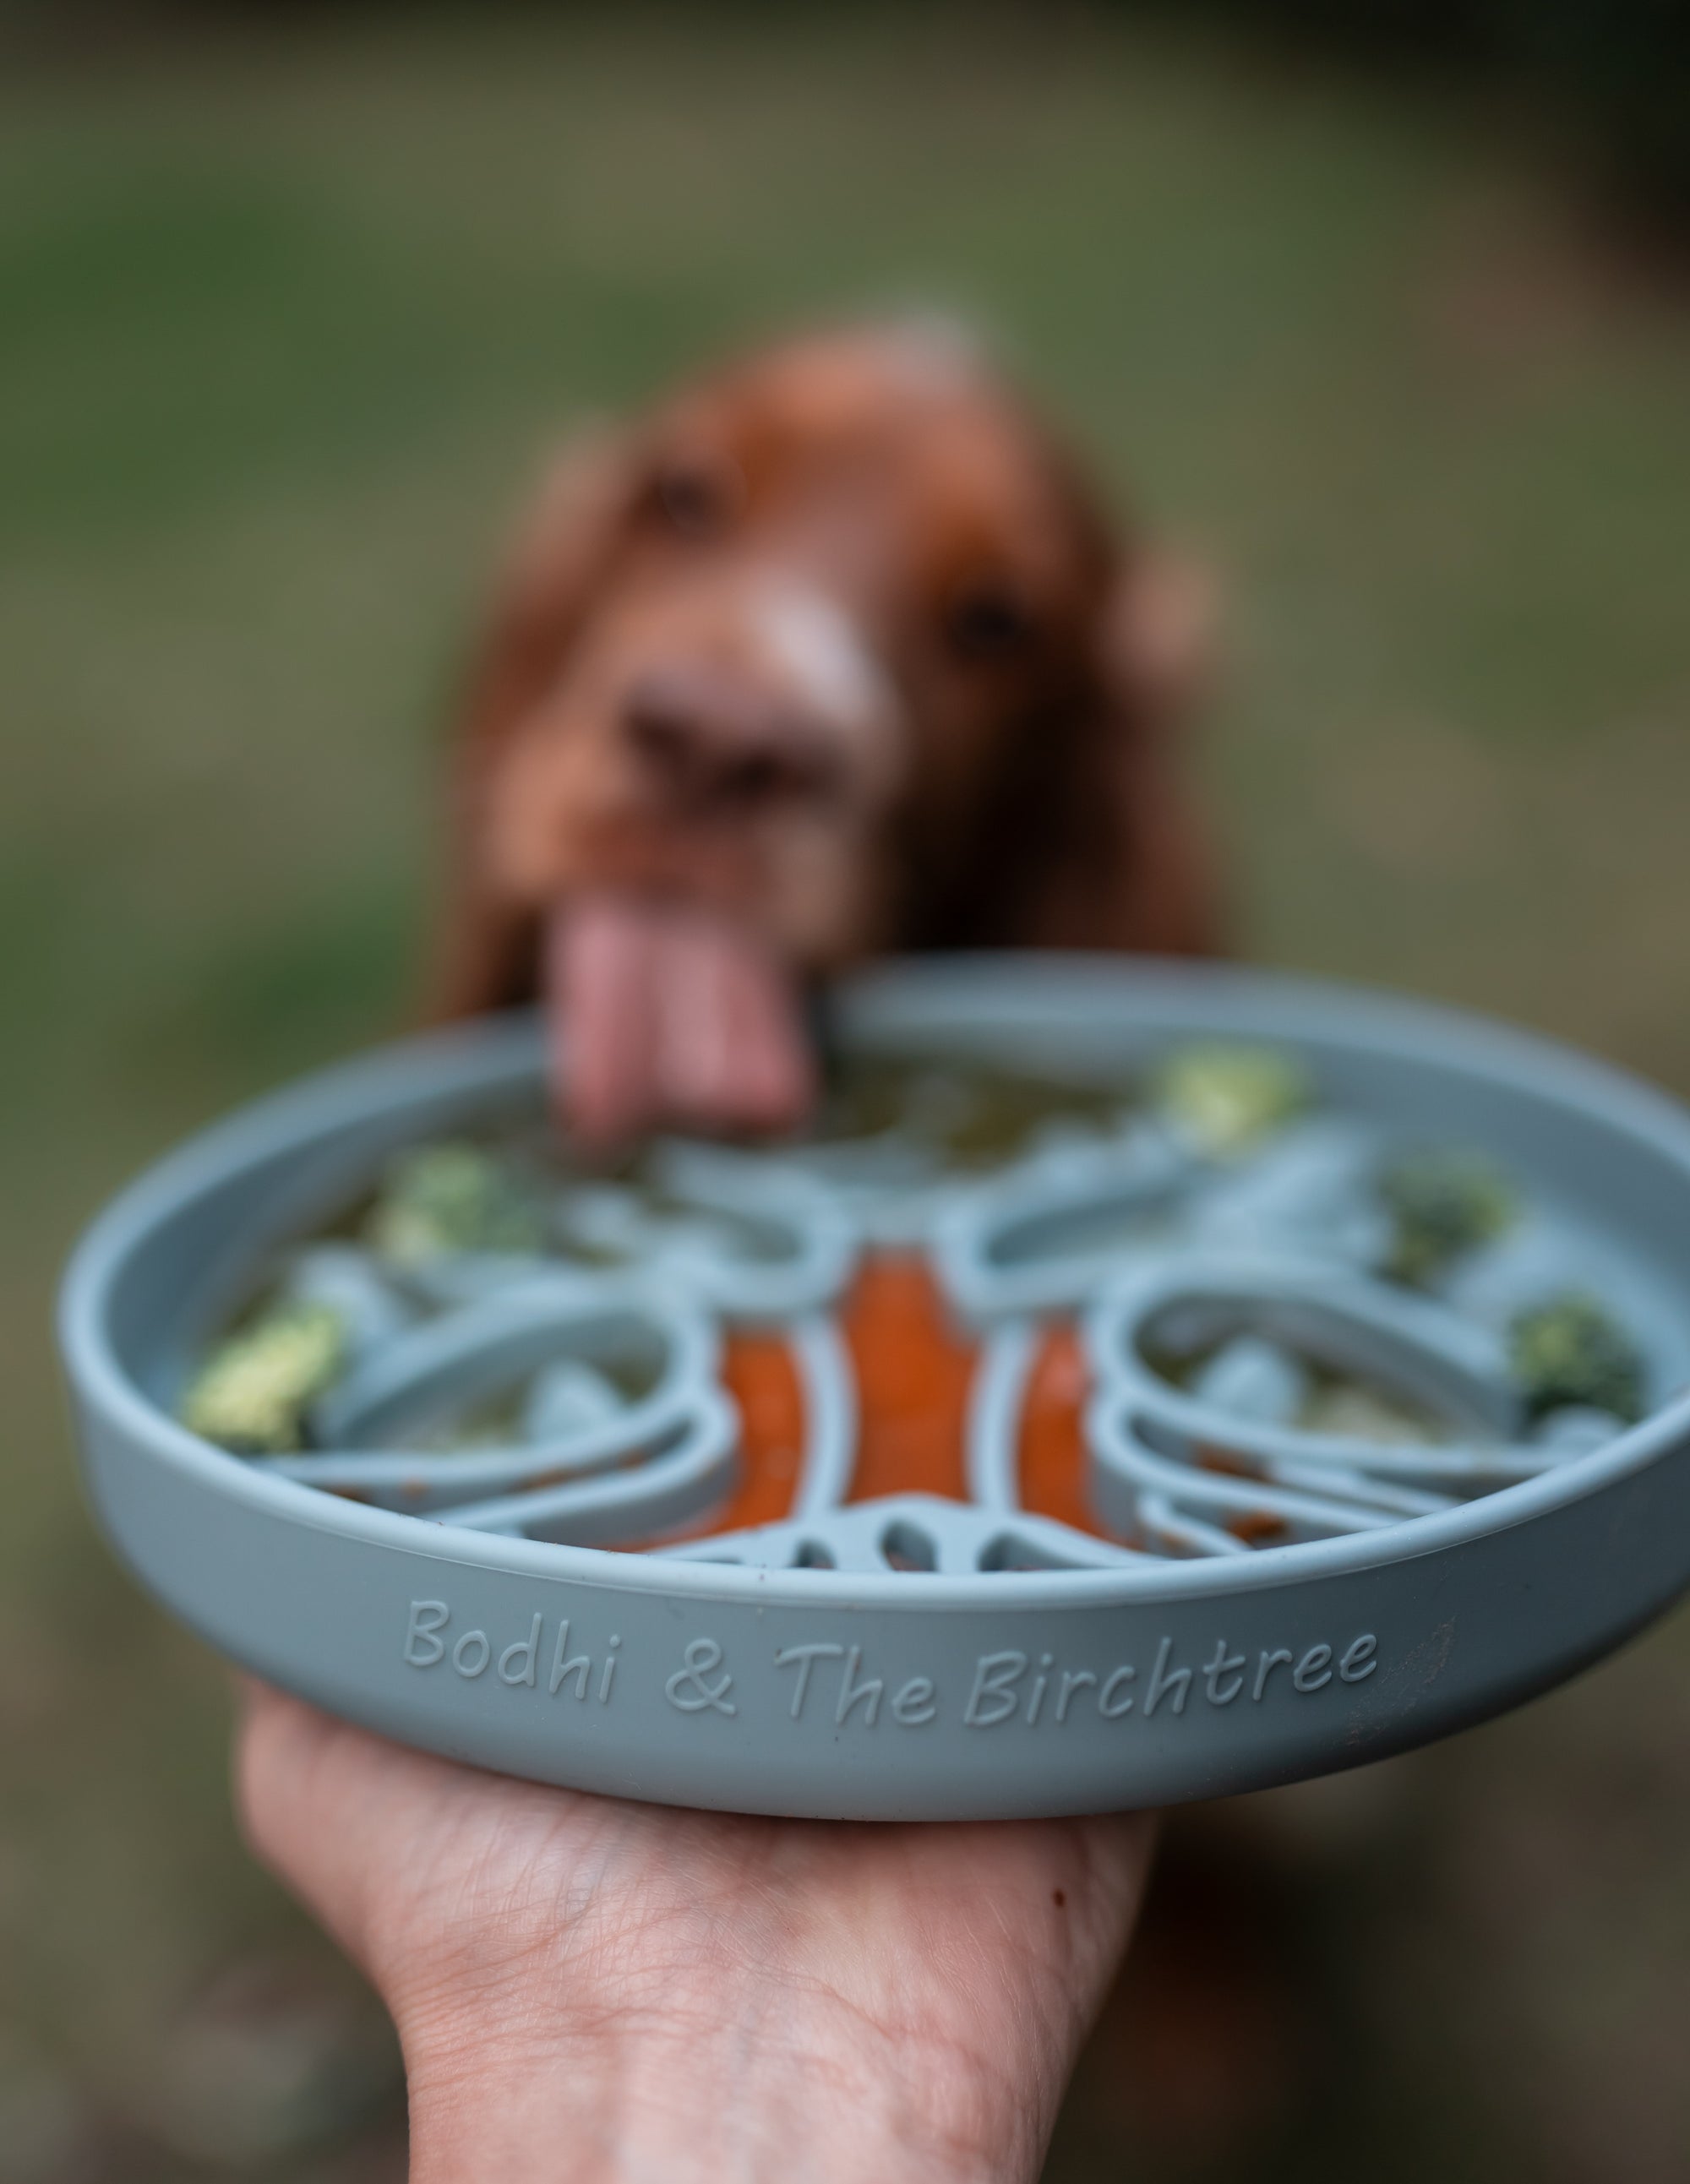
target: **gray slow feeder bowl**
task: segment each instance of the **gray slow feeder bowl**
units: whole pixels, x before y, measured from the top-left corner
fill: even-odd
[[[1192,1182],[1152,1133],[1054,1148],[984,1184],[878,1174],[873,1162],[675,1151],[680,1189],[759,1220],[767,1249],[745,1266],[678,1260],[661,1282],[506,1269],[354,1373],[334,1396],[328,1446],[296,1458],[243,1461],[194,1436],[172,1414],[188,1365],[282,1245],[335,1213],[396,1147],[536,1101],[543,1059],[536,1026],[519,1018],[420,1040],[317,1076],[204,1133],[138,1181],[92,1226],[66,1279],[61,1324],[92,1501],[113,1543],[147,1587],[213,1645],[258,1674],[394,1738],[510,1774],[634,1797],[773,1814],[899,1819],[1049,1814],[1161,1804],[1282,1783],[1401,1752],[1516,1704],[1591,1663],[1665,1607],[1690,1578],[1690,1115],[1650,1090],[1559,1047],[1447,1011],[1234,969],[1017,957],[911,964],[871,975],[839,997],[834,1022],[845,1047],[943,1053],[1106,1079],[1196,1036],[1276,1043],[1302,1055],[1337,1124],[1297,1155],[1342,1184],[1345,1125],[1488,1149],[1510,1167],[1537,1208],[1525,1236],[1439,1299],[1410,1295],[1362,1272],[1367,1249],[1336,1216],[1262,1241],[1259,1206],[1235,1192],[1178,1252],[1157,1246],[1157,1220]],[[861,1251],[921,1239],[954,1322],[979,1335],[960,1492],[850,1499],[856,1433],[849,1360],[828,1310]],[[1646,1352],[1651,1415],[1594,1448],[1528,1430],[1507,1388],[1492,1296],[1545,1273],[1607,1295]],[[1180,1326],[1256,1332],[1402,1389],[1445,1428],[1409,1447],[1241,1417],[1151,1369],[1145,1346]],[[535,1446],[428,1458],[403,1446],[407,1419],[439,1393],[545,1359],[640,1357],[644,1392],[616,1422],[579,1422]],[[777,1328],[789,1342],[806,1418],[796,1481],[778,1520],[725,1535],[704,1529],[735,1479],[739,1418],[715,1377],[723,1330]],[[1017,1421],[1046,1329],[1066,1318],[1085,1346],[1084,1490],[1094,1530],[1020,1507]]]

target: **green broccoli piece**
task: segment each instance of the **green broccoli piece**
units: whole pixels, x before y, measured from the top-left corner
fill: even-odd
[[[188,1386],[180,1404],[180,1418],[190,1429],[238,1453],[275,1454],[295,1451],[303,1445],[304,1414],[310,1403],[330,1384],[345,1363],[349,1348],[346,1324],[340,1312],[324,1304],[295,1301],[273,1306],[218,1346]]]
[[[1167,1057],[1158,1075],[1158,1103],[1165,1117],[1195,1150],[1215,1159],[1236,1158],[1283,1127],[1309,1106],[1314,1093],[1308,1072],[1299,1059],[1282,1050],[1268,1047],[1207,1042],[1180,1048]]]
[[[394,1268],[415,1269],[457,1253],[525,1253],[538,1251],[544,1239],[543,1207],[525,1194],[506,1165],[482,1148],[468,1142],[446,1142],[410,1150],[393,1162],[367,1224],[368,1240],[377,1255]]]
[[[1509,1180],[1482,1155],[1459,1150],[1427,1149],[1405,1154],[1382,1172],[1378,1182],[1379,1196],[1394,1223],[1394,1238],[1386,1271],[1399,1281],[1414,1285],[1426,1284],[1463,1254],[1505,1233],[1518,1216],[1518,1201]]]
[[[1509,1362],[1532,1418],[1565,1407],[1581,1406],[1605,1412],[1629,1424],[1642,1415],[1644,1401],[1644,1363],[1636,1346],[1594,1297],[1569,1290],[1518,1313],[1509,1328]]]

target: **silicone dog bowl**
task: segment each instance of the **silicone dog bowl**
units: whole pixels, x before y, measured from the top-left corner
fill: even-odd
[[[460,1266],[444,1311],[376,1351],[334,1390],[312,1453],[252,1461],[198,1440],[173,1414],[189,1368],[288,1241],[333,1217],[397,1147],[538,1106],[543,1061],[537,1026],[519,1017],[416,1041],[315,1077],[203,1134],[137,1182],[92,1226],[66,1278],[61,1324],[92,1505],[141,1582],[212,1644],[257,1674],[388,1736],[496,1770],[636,1797],[783,1814],[901,1819],[1034,1815],[1152,1805],[1278,1784],[1397,1752],[1495,1713],[1575,1673],[1662,1610],[1690,1580],[1690,1115],[1651,1090],[1554,1045],[1445,1011],[1235,969],[1011,957],[912,963],[873,974],[838,997],[833,1029],[846,1050],[934,1053],[1107,1080],[1194,1036],[1271,1043],[1303,1058],[1327,1117],[1205,1200],[1164,1134],[1135,1128],[1057,1143],[983,1180],[923,1172],[905,1145],[866,1142],[760,1156],[679,1145],[665,1156],[675,1200],[746,1223],[748,1245],[725,1255],[683,1221],[643,1271]],[[1444,1295],[1416,1295],[1368,1273],[1367,1218],[1345,1183],[1369,1129],[1489,1149],[1522,1183],[1532,1217]],[[1546,1276],[1602,1291],[1647,1357],[1648,1415],[1629,1430],[1529,1430],[1504,1373],[1496,1301]],[[1439,1429],[1404,1443],[1252,1416],[1155,1368],[1157,1348],[1245,1332],[1401,1390]],[[897,1470],[897,1387],[862,1386],[834,1304],[866,1259],[894,1271],[883,1312],[929,1312],[962,1409],[952,1471]],[[554,1362],[627,1369],[639,1392],[611,1418],[573,1418],[522,1445],[431,1455],[405,1438],[432,1404]],[[761,1346],[789,1376],[786,1427],[731,1399],[736,1362]],[[895,1272],[924,1260],[927,1306]],[[1179,1247],[1158,1240],[1185,1193]],[[579,1217],[625,1217],[588,1195]]]

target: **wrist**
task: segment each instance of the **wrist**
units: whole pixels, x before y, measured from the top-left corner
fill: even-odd
[[[665,1997],[650,2014],[630,2010],[594,2022],[533,1992],[494,2009],[413,2009],[401,2024],[410,2086],[413,2184],[1025,2184],[1036,2175],[1046,2124],[1019,2070],[888,2038],[832,2000],[780,1992],[726,2022],[705,1997],[692,2015]]]

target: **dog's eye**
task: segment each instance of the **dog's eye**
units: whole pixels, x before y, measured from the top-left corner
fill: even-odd
[[[656,510],[674,530],[688,537],[706,537],[722,530],[728,521],[738,498],[739,478],[726,466],[693,460],[673,462],[660,469],[654,482],[652,499]]]
[[[966,590],[951,603],[945,616],[945,630],[949,648],[961,659],[971,661],[1001,658],[1024,649],[1033,637],[1032,621],[1023,604],[1003,586],[982,584]]]

